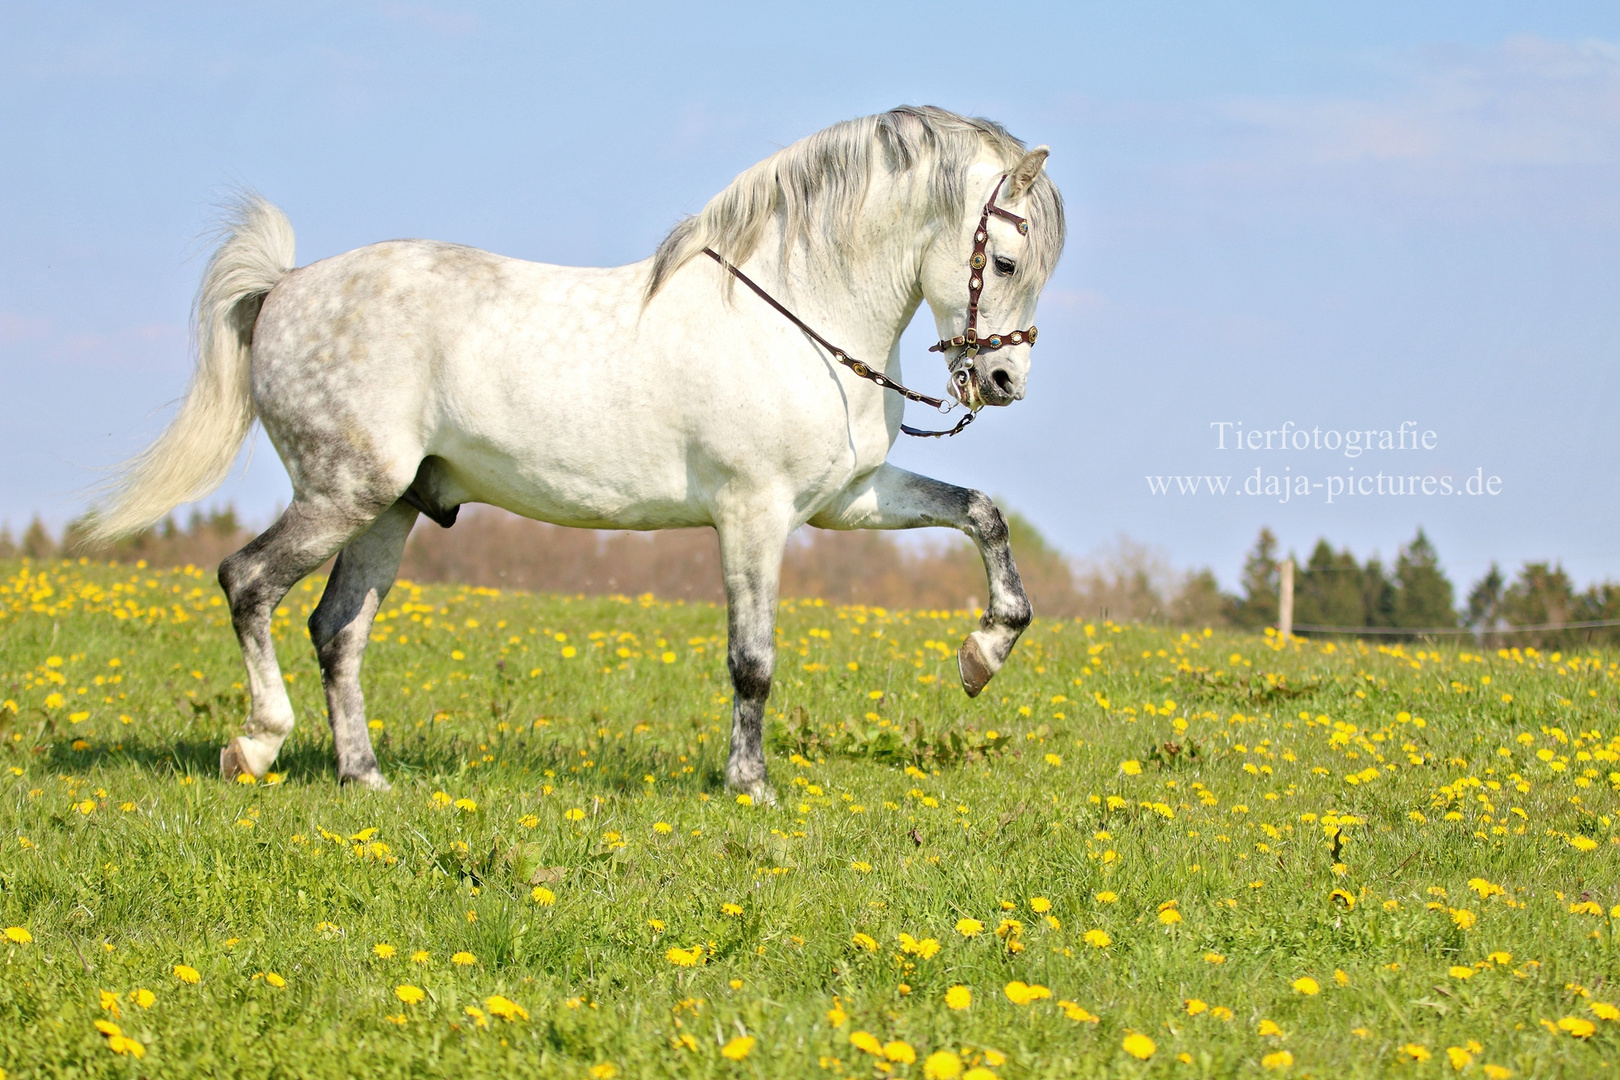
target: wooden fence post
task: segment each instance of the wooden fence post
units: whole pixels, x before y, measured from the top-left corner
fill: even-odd
[[[1294,563],[1289,557],[1280,564],[1280,593],[1278,633],[1284,641],[1291,636],[1293,624],[1294,592]]]

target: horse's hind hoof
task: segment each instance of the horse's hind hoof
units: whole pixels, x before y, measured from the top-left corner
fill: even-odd
[[[958,651],[959,673],[963,688],[969,697],[976,697],[992,679],[995,673],[986,662],[975,637],[971,635],[965,638]]]

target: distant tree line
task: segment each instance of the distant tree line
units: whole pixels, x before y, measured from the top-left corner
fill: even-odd
[[[1579,592],[1561,565],[1527,561],[1510,583],[1496,563],[1472,586],[1459,610],[1454,586],[1441,569],[1437,552],[1421,528],[1411,542],[1400,548],[1391,568],[1374,555],[1360,564],[1348,549],[1335,552],[1325,539],[1319,540],[1306,561],[1295,560],[1293,619],[1297,634],[1310,635],[1299,626],[1356,628],[1469,629],[1488,642],[1563,647],[1586,642],[1620,643],[1620,627],[1519,631],[1512,628],[1620,619],[1620,585],[1605,581]],[[1227,614],[1233,625],[1252,629],[1275,624],[1279,616],[1281,555],[1273,532],[1262,529],[1244,564],[1240,586],[1243,594],[1228,598]]]
[[[1548,645],[1620,641],[1620,628],[1519,632],[1509,628],[1620,618],[1620,585],[1604,581],[1579,593],[1561,565],[1527,562],[1510,583],[1496,564],[1470,589],[1461,608],[1433,545],[1421,529],[1388,566],[1374,554],[1364,562],[1320,539],[1305,562],[1296,559],[1294,626],[1357,628],[1468,629],[1490,642]],[[593,595],[653,593],[668,599],[724,601],[715,534],[709,528],[633,533],[568,529],[519,518],[488,507],[470,507],[452,530],[420,523],[408,542],[400,573],[407,579]],[[1013,512],[1008,517],[1011,543],[1020,573],[1038,613],[1048,616],[1258,629],[1278,622],[1281,552],[1273,532],[1263,528],[1243,565],[1238,594],[1223,593],[1212,571],[1175,572],[1161,553],[1123,537],[1089,558],[1071,559],[1052,546],[1027,519]],[[978,554],[964,539],[902,544],[892,533],[806,530],[791,539],[783,565],[781,595],[896,608],[960,609],[985,603],[985,575]],[[58,541],[37,517],[19,538],[0,525],[0,558],[78,556],[157,566],[194,565],[210,568],[253,538],[231,507],[193,513],[184,525],[171,518],[132,538],[94,549],[83,545],[81,523],[70,524]]]

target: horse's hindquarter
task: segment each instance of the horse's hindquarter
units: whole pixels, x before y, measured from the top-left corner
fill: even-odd
[[[290,275],[267,301],[254,344],[254,393],[261,417],[299,488],[330,482],[334,458],[347,456],[343,483],[373,472],[403,490],[425,455],[440,457],[461,500],[494,503],[526,516],[572,525],[653,528],[710,523],[727,497],[788,499],[801,519],[887,453],[882,400],[867,383],[848,388],[788,325],[720,302],[712,267],[688,264],[644,310],[645,263],[603,270],[548,266],[445,244],[407,241],[377,245],[315,264]]]

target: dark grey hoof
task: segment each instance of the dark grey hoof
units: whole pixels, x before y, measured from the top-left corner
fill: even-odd
[[[986,662],[974,637],[970,636],[963,641],[958,651],[959,673],[964,691],[970,697],[976,697],[992,679],[995,673]]]

